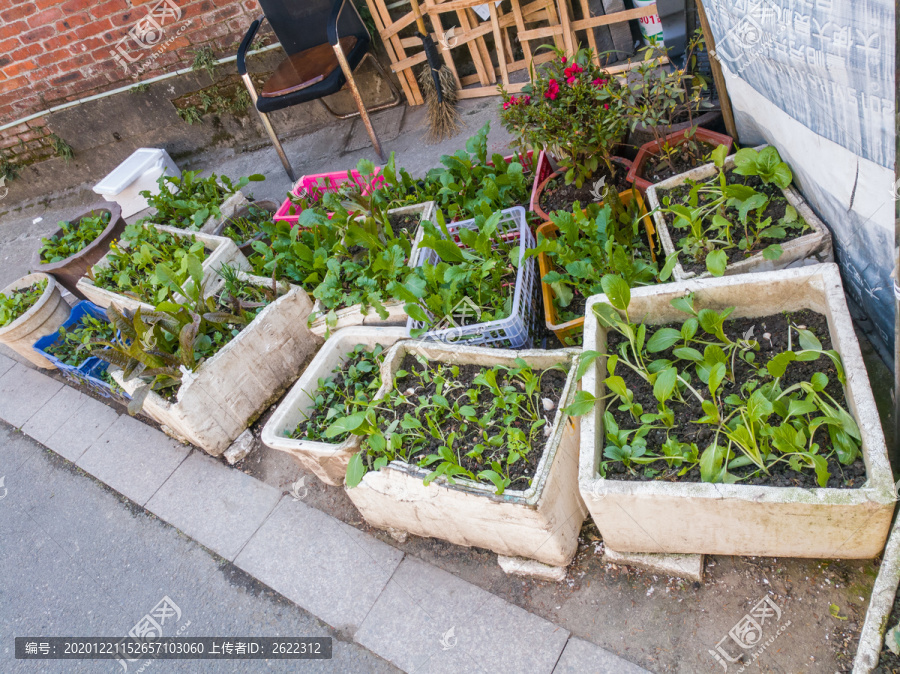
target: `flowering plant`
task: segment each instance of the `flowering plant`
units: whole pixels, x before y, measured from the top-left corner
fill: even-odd
[[[501,89],[503,96],[501,119],[506,129],[515,135],[523,151],[529,148],[550,151],[566,170],[564,177],[566,184],[574,183],[579,187],[601,167],[612,177],[617,170],[611,160],[613,147],[622,140],[626,130],[627,120],[623,114],[622,87],[617,80],[594,64],[591,49],[580,49],[570,60],[560,49],[554,49],[556,57],[536,71],[532,65],[530,84],[523,89],[523,95],[514,96]]]

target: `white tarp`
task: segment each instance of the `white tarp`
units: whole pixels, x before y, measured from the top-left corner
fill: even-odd
[[[895,150],[894,129],[894,3],[890,0],[705,0],[704,4],[716,42],[717,58],[723,67],[742,147],[767,142],[775,146],[794,169],[795,179],[808,202],[831,229],[847,295],[864,316],[863,327],[884,357],[892,361],[894,313],[891,273],[894,265]]]

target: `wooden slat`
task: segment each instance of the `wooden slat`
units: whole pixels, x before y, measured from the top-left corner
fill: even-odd
[[[483,40],[476,40],[476,44],[467,43],[468,49],[480,81],[481,85],[487,85],[496,80],[491,79],[492,62]],[[472,10],[460,10],[456,13],[460,23],[461,28],[465,31],[471,30],[473,25],[469,15]]]
[[[519,33],[518,37],[520,41],[546,38],[564,34],[563,33],[563,28],[560,24],[555,26],[541,27],[542,28],[533,29]]]
[[[512,0],[512,12],[517,30],[519,35],[525,31],[524,17],[519,4],[516,0]],[[532,58],[532,54],[530,46],[527,40],[522,40],[520,37],[520,44],[521,44],[526,62],[530,62]]]
[[[588,45],[594,56],[594,61],[596,65],[600,65],[596,41],[593,30],[588,30],[587,33]],[[589,18],[591,15],[590,9],[588,5],[588,0],[580,0],[581,10],[582,8],[582,14],[585,18]]]
[[[498,96],[500,93],[498,88],[494,86],[481,87],[459,90],[457,95],[459,99],[467,99],[491,96]],[[519,93],[529,83],[514,83],[506,87],[508,93]]]
[[[499,23],[497,8],[494,2],[492,1],[488,3],[496,50],[500,68],[500,73],[504,86],[508,87],[510,83],[509,78],[509,73],[507,69],[507,61],[503,41],[502,30]]]
[[[575,53],[575,48],[574,35],[571,23],[571,16],[568,4],[568,0],[558,0],[558,9],[560,17],[560,26],[562,30],[562,38],[565,46],[565,50],[567,54],[571,55]]]
[[[655,5],[617,12],[611,14],[584,19],[570,22],[573,31],[587,30],[601,26],[605,26],[635,19],[657,13],[657,9]]]
[[[428,59],[423,51],[415,55],[398,61],[391,65],[391,69],[395,72],[399,73],[424,62]]]
[[[386,39],[398,34],[403,29],[415,23],[415,15],[411,12],[386,27],[384,33],[380,32],[382,39]]]
[[[398,72],[398,78],[407,100],[410,105],[422,105],[424,100],[413,72]],[[389,25],[393,25],[391,19],[383,0],[366,0],[369,9],[380,35],[383,35]],[[393,37],[383,38],[383,43],[390,59],[394,63],[405,57],[405,49],[395,34]]]

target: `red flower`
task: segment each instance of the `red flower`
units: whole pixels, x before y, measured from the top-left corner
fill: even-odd
[[[531,99],[530,95],[526,95],[519,101],[523,104],[529,104]]]
[[[601,87],[605,85],[608,81],[607,79],[597,78],[592,81],[592,84],[595,86]]]
[[[574,63],[568,67],[564,70],[564,74],[567,79],[567,84],[572,85],[578,80],[577,75],[578,73],[583,72],[583,68],[576,63]]]
[[[567,58],[565,56],[561,56],[561,62],[564,64],[568,63],[567,62]]]
[[[554,101],[557,97],[559,92],[559,84],[555,79],[551,79],[548,84],[548,89],[544,94],[545,98],[547,98]]]
[[[606,111],[607,110],[610,108],[610,105],[607,103],[603,105],[603,107]]]
[[[503,103],[502,107],[504,111],[509,109],[511,102],[512,101],[507,101]]]

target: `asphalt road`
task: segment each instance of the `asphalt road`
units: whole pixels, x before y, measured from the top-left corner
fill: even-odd
[[[323,672],[393,672],[399,670],[330,627],[169,526],[101,484],[23,434],[0,422],[0,611],[0,671],[45,673],[68,672]],[[123,637],[150,614],[165,636],[312,636],[333,638],[333,660],[144,660],[122,664],[114,660],[15,660],[14,638],[18,636],[82,636]]]

